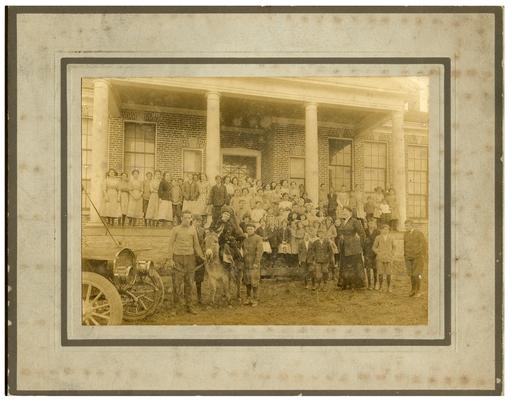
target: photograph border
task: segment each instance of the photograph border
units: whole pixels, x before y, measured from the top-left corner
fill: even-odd
[[[486,6],[476,7],[410,6],[360,6],[338,7],[334,6],[224,7],[213,6],[149,7],[138,6],[116,7],[111,6],[67,7],[30,7],[6,7],[6,116],[6,153],[6,189],[7,193],[6,224],[6,256],[8,268],[5,272],[6,283],[10,288],[5,295],[6,319],[5,323],[7,352],[6,357],[6,372],[10,371],[6,384],[6,394],[105,394],[236,395],[258,394],[263,395],[290,395],[303,394],[311,395],[424,394],[500,394],[502,390],[502,231],[503,179],[502,150],[503,114],[502,19],[503,7]],[[156,13],[353,13],[476,13],[495,14],[495,202],[495,386],[494,390],[277,390],[175,390],[129,390],[43,391],[17,390],[16,312],[17,230],[17,183],[17,51],[16,46],[17,14],[105,13],[110,14],[137,13],[141,14]],[[67,65],[77,63],[100,64],[110,64],[114,63],[137,64],[177,63],[182,64],[243,64],[247,63],[310,64],[442,64],[445,69],[444,81],[445,179],[445,227],[445,283],[445,335],[443,339],[426,340],[374,339],[218,339],[163,340],[167,344],[162,344],[160,339],[142,339],[68,340],[66,323],[67,285],[62,286],[62,317],[61,346],[282,346],[447,346],[451,344],[451,252],[450,248],[451,164],[451,66],[449,58],[361,58],[112,58],[65,58],[61,60],[61,118],[62,198],[62,248],[62,282],[67,282],[66,254],[67,242],[67,173],[63,167],[67,160],[67,130],[66,75]]]

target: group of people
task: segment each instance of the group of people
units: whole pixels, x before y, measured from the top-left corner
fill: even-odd
[[[304,191],[293,182],[284,181],[263,186],[261,181],[217,176],[214,185],[201,193],[203,198],[198,197],[185,205],[174,224],[178,224],[171,230],[170,263],[179,274],[183,274],[184,281],[186,308],[194,312],[191,306],[191,289],[194,280],[197,291],[197,297],[201,303],[201,285],[204,274],[197,259],[203,259],[203,243],[207,231],[217,233],[222,260],[226,264],[244,264],[243,278],[247,291],[246,304],[257,305],[261,263],[271,269],[279,259],[287,266],[298,266],[303,275],[306,287],[316,290],[324,289],[328,281],[334,280],[340,289],[366,288],[370,290],[384,290],[384,280],[387,291],[392,292],[391,280],[396,249],[393,237],[390,233],[398,221],[398,208],[395,203],[395,192],[391,189],[386,193],[378,189],[376,195],[366,197],[358,188],[352,193],[331,190],[325,193],[323,184],[318,204],[313,204]],[[412,221],[406,221],[406,232],[404,236],[404,255],[406,267],[411,279],[411,296],[421,297],[421,282],[427,247],[424,235],[415,228]],[[186,246],[177,245],[176,233],[186,230]],[[205,184],[206,180],[194,177],[185,179],[189,183]],[[180,257],[184,255],[189,256],[185,261]],[[230,258],[225,257],[226,248]],[[187,248],[184,252],[176,249]]]

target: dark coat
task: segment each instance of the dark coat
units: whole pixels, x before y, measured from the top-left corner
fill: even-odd
[[[171,187],[169,182],[163,179],[160,182],[158,190],[158,197],[162,200],[170,201],[170,188]]]
[[[338,205],[337,201],[337,197],[336,193],[328,193],[327,198],[327,207],[328,213],[332,213],[335,212]]]
[[[363,254],[367,257],[375,257],[375,252],[374,254],[373,247],[374,243],[377,236],[380,235],[380,231],[376,228],[371,234],[367,228],[366,230],[366,234],[365,239],[363,243]]]
[[[245,238],[242,245],[243,251],[243,255],[245,267],[249,269],[256,265],[260,266],[260,262],[262,257],[263,252],[262,239],[258,234],[254,234]]]
[[[222,206],[228,203],[228,195],[226,187],[222,184],[218,187],[219,186],[215,184],[210,190],[209,200],[209,204],[211,204],[214,206]]]
[[[423,233],[420,231],[415,229],[411,232],[407,231],[404,234],[404,256],[407,258],[414,258],[423,257],[427,254],[427,249],[426,240]]]
[[[273,249],[278,247],[281,242],[281,237],[279,229],[275,226],[273,230],[269,227],[267,227],[266,230],[267,239],[270,245]]]
[[[365,239],[365,232],[360,222],[355,218],[351,217],[337,228],[338,233],[342,236],[341,242],[342,250],[342,254],[345,256],[357,255],[362,253],[362,244]]]
[[[308,241],[308,248],[304,240],[300,240],[298,243],[298,262],[303,263],[309,262],[308,261],[309,255],[309,251],[313,242],[312,241]]]
[[[279,228],[279,237],[281,242],[285,242],[289,243],[291,239],[291,231],[289,227],[283,228]]]
[[[319,239],[312,242],[311,246],[309,247],[308,256],[308,262],[313,263],[327,263],[334,262],[334,254],[332,246],[330,241],[326,239],[322,240],[322,244]]]

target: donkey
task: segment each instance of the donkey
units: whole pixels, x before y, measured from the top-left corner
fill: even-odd
[[[208,281],[212,291],[212,304],[215,304],[216,293],[219,287],[223,292],[223,297],[226,298],[228,304],[230,305],[231,301],[230,294],[230,274],[223,264],[220,258],[219,251],[218,235],[213,232],[208,232],[205,238],[204,244],[205,252],[205,266],[208,278]]]

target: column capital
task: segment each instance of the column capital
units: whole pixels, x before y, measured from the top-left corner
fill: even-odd
[[[304,104],[305,109],[312,108],[318,109],[316,108],[318,107],[317,103],[313,102],[308,102]]]
[[[205,97],[208,99],[212,99],[219,100],[220,96],[220,93],[216,91],[208,91],[210,92],[206,92]]]

